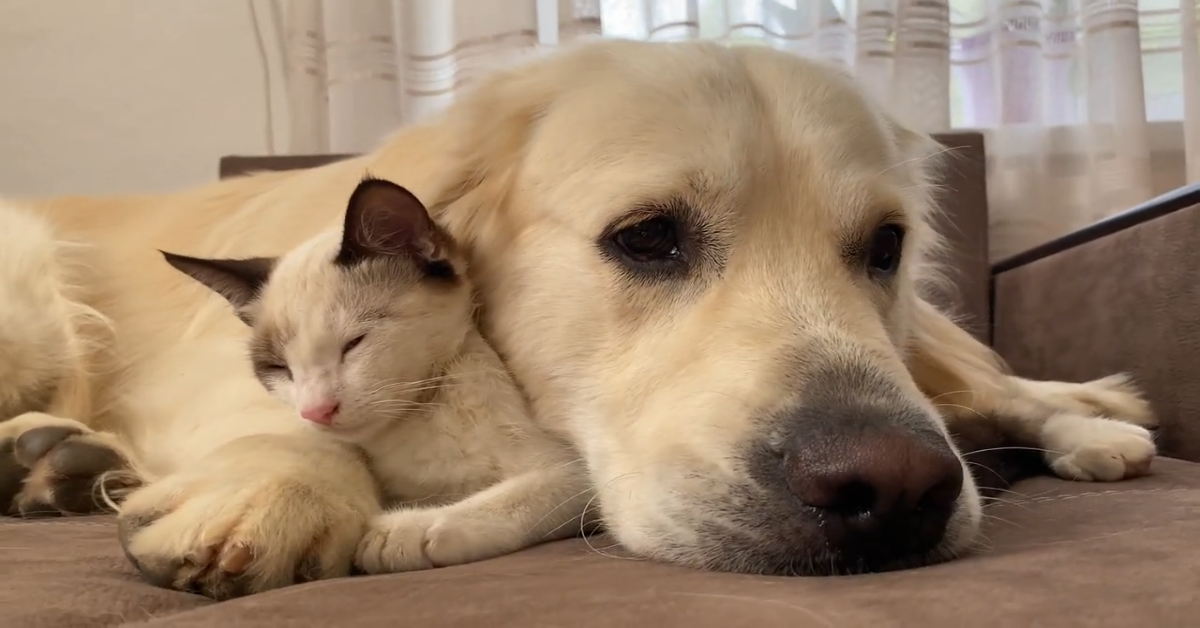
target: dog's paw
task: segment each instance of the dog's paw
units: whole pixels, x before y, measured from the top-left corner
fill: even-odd
[[[439,509],[413,509],[395,511],[378,516],[373,520],[358,547],[355,564],[359,569],[368,574],[398,573],[467,563],[484,558],[476,550],[483,539],[469,533],[463,526],[455,525],[453,517]]]
[[[119,519],[119,538],[127,557],[149,582],[157,586],[192,592],[222,600],[308,581],[349,575],[358,541],[362,536],[370,513],[350,495],[341,495],[334,484],[309,481],[303,474],[286,467],[275,473],[254,474],[235,467],[168,477],[131,494],[121,508]]]
[[[1042,440],[1047,463],[1059,477],[1071,480],[1112,482],[1146,474],[1157,452],[1152,434],[1143,427],[1122,421],[1060,413],[1048,419],[1042,430]]]
[[[26,413],[0,425],[0,513],[31,518],[89,514],[112,511],[108,500],[118,501],[139,482],[113,436],[96,432],[76,421],[39,413]],[[100,490],[100,482],[104,484],[104,497]]]

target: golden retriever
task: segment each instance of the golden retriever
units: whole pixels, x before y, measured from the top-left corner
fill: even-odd
[[[356,452],[306,431],[256,382],[244,353],[245,330],[220,299],[171,268],[155,249],[212,257],[277,255],[321,231],[336,229],[348,195],[367,172],[409,186],[467,249],[478,293],[481,329],[517,378],[537,422],[572,445],[591,482],[592,504],[614,538],[635,555],[711,569],[780,574],[861,572],[934,562],[969,551],[980,537],[981,498],[946,429],[986,423],[1007,443],[1045,449],[1045,461],[1063,478],[1111,481],[1144,472],[1154,454],[1149,407],[1122,376],[1080,384],[1028,381],[1007,375],[998,359],[926,300],[935,279],[939,239],[933,228],[937,145],[888,116],[842,71],[766,48],[605,41],[550,55],[488,79],[435,120],[401,130],[370,155],[311,170],[253,175],[170,195],[102,199],[73,197],[9,205],[0,210],[0,393],[0,434],[17,462],[4,467],[15,512],[86,512],[97,477],[121,506],[122,543],[134,564],[157,584],[226,597],[347,573],[367,521],[381,509],[372,477]]]

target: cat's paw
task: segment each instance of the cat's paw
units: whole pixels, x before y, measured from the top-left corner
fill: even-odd
[[[1122,421],[1060,413],[1048,419],[1042,429],[1041,440],[1047,463],[1059,477],[1071,480],[1112,482],[1146,474],[1157,452],[1151,433],[1143,427]]]
[[[358,547],[355,564],[359,569],[368,574],[398,573],[468,563],[488,557],[487,551],[480,553],[479,542],[485,540],[479,535],[473,535],[465,526],[455,525],[453,515],[440,508],[395,511],[378,516],[370,524]]]
[[[27,413],[0,424],[0,513],[30,518],[89,514],[112,511],[109,500],[118,501],[139,482],[115,437],[109,434],[95,432],[79,422],[41,413]],[[99,485],[102,480],[104,485],[104,496]]]
[[[208,462],[205,469],[166,477],[131,494],[122,506],[119,519],[119,538],[127,556],[147,581],[157,586],[192,592],[222,600],[312,580],[346,576],[350,571],[356,546],[373,511],[373,494],[367,500],[350,485],[340,491],[335,473],[315,459],[309,469],[284,461],[272,469],[270,452],[243,451],[246,459],[230,458]]]

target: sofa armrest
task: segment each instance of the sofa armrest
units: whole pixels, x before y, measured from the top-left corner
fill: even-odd
[[[988,343],[991,324],[990,297],[989,231],[984,136],[978,132],[935,134],[936,139],[949,149],[941,175],[939,202],[941,213],[939,227],[948,244],[945,266],[956,292],[936,299],[938,305],[956,314],[960,324],[979,340]]]
[[[223,179],[251,174],[257,172],[294,170],[318,167],[356,156],[351,154],[315,154],[311,155],[289,155],[255,156],[232,155],[222,157],[219,162],[219,178]]]
[[[993,345],[1019,375],[1040,379],[1084,381],[1121,371],[1130,373],[1143,388],[1163,423],[1157,440],[1162,453],[1200,462],[1200,422],[1193,418],[1200,408],[1200,273],[1200,183],[1182,189],[995,265],[993,285]]]

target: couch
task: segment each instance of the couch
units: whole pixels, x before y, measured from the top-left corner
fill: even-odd
[[[988,507],[987,548],[955,562],[907,571],[849,577],[786,578],[710,573],[630,558],[603,537],[557,542],[482,563],[415,573],[321,581],[220,603],[191,594],[157,589],[141,581],[122,555],[110,516],[44,520],[0,519],[0,626],[358,626],[619,627],[996,626],[1200,626],[1200,422],[1190,418],[1200,407],[1200,253],[1200,185],[1188,188],[991,267],[987,260],[987,221],[982,138],[974,133],[941,136],[957,155],[946,174],[944,204],[959,295],[953,300],[974,335],[993,345],[1021,375],[1077,381],[1127,369],[1143,383],[1163,421],[1160,438],[1163,454],[1146,477],[1117,484],[1070,483],[1047,477],[1023,481]],[[225,159],[220,174],[318,165],[339,156]]]

